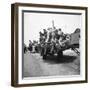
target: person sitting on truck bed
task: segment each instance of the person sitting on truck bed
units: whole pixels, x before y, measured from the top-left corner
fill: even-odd
[[[56,28],[52,33],[51,46],[51,51],[49,52],[53,53],[51,52],[56,51],[56,46],[58,43],[58,30]]]
[[[47,30],[45,29],[43,29],[43,33],[45,37],[46,39],[47,37]]]
[[[70,35],[68,34],[62,34],[59,39],[59,43],[61,47],[67,47],[69,45],[70,39]]]
[[[63,36],[63,33],[60,27],[58,30],[57,40],[58,39]]]
[[[46,37],[46,41],[44,42],[49,43],[50,43],[52,38],[52,33],[51,29],[47,29],[47,35],[44,35],[48,37]]]
[[[61,47],[65,46],[64,39],[65,41],[65,35],[62,31],[60,27],[58,30],[57,38],[59,43],[59,44]]]
[[[39,40],[41,44],[45,42],[45,36],[44,35],[41,31],[39,32],[40,36]]]

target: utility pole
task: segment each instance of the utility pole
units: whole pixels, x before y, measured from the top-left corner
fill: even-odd
[[[52,20],[52,28],[54,32],[56,28],[55,28],[54,24],[54,20]]]

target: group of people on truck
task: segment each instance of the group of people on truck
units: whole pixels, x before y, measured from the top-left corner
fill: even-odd
[[[67,35],[62,32],[61,28],[57,29],[56,28],[52,29],[48,29],[50,30],[43,29],[43,34],[41,31],[40,34],[40,42],[41,44],[45,42],[48,43],[57,44],[57,42],[60,46],[64,46],[65,42],[65,39],[67,41],[71,39],[67,36]]]
[[[55,47],[57,51],[59,47],[59,49],[66,46],[70,41],[70,36],[68,34],[64,34],[61,29],[62,28],[57,29],[54,27],[55,28],[50,28],[46,30],[47,29],[43,29],[43,33],[41,32],[39,32],[40,36],[39,43],[40,41],[41,46],[45,44],[46,43],[50,43],[51,45],[51,53],[54,49],[55,51]]]
[[[70,40],[70,37],[69,37],[65,34],[63,32],[61,29],[62,28],[56,29],[54,26],[53,28],[43,29],[43,32],[40,31],[39,34],[40,36],[39,41],[35,41],[34,39],[33,43],[30,39],[29,41],[29,45],[28,50],[31,52],[39,52],[42,47],[47,43],[50,43],[51,47],[51,52],[56,48],[60,48],[65,46]]]

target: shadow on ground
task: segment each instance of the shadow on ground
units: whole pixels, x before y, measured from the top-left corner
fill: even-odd
[[[77,57],[76,56],[72,56],[64,55],[61,57],[57,58],[57,56],[47,56],[47,58],[43,60],[45,61],[43,62],[52,63],[50,64],[54,64],[57,63],[55,64],[65,63],[69,63],[74,61]]]

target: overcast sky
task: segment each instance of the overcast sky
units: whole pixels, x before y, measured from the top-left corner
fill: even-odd
[[[61,14],[52,14],[38,13],[31,13],[27,12],[27,14],[25,11],[24,16],[24,42],[28,47],[29,41],[29,40],[33,41],[34,40],[39,40],[39,32],[42,31],[43,33],[43,29],[47,29],[48,27],[52,27],[52,20],[54,20],[54,24],[57,29],[60,28],[61,28],[64,33],[72,33],[74,32],[76,28],[81,28],[81,15],[75,15]]]

